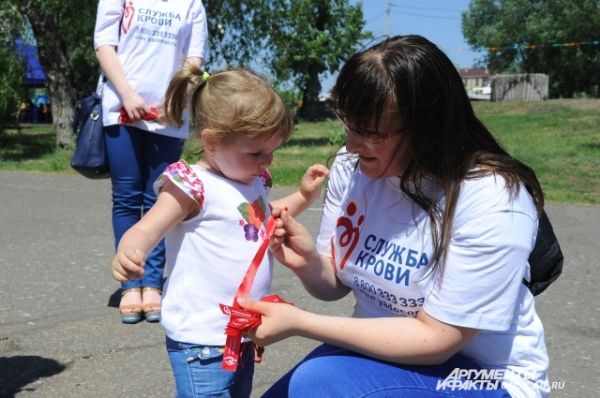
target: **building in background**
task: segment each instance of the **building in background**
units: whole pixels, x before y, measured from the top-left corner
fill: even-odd
[[[474,88],[478,87],[482,87],[489,86],[490,80],[490,73],[489,69],[481,68],[463,68],[458,70],[467,91],[473,91]]]
[[[483,68],[464,68],[458,70],[469,97],[473,100],[491,100],[491,78],[489,69]]]

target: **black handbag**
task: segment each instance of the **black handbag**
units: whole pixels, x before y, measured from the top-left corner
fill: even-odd
[[[559,277],[563,269],[564,258],[559,243],[549,219],[546,213],[542,212],[539,221],[537,237],[535,245],[529,257],[531,281],[524,280],[523,282],[535,296],[540,294]]]
[[[92,94],[78,101],[75,107],[74,115],[73,130],[77,137],[75,150],[71,160],[71,167],[85,177],[92,179],[108,178],[110,175],[108,165],[107,153],[102,118],[102,101],[101,97],[97,92],[93,92]]]

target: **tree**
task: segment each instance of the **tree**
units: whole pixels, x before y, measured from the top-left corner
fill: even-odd
[[[306,120],[313,120],[319,118],[320,108],[317,100],[321,90],[319,76],[326,72],[335,73],[346,58],[355,52],[358,45],[372,35],[368,32],[363,32],[364,20],[360,2],[352,7],[347,0],[280,0],[271,2],[269,46],[273,54],[271,65],[276,77],[283,81],[291,79],[302,94],[302,104],[297,116]]]
[[[600,46],[597,27],[600,26],[600,3],[596,0],[580,0],[576,2],[564,0],[473,0],[463,18],[463,33],[468,43],[475,48],[488,49],[485,61],[491,70],[506,72],[535,73],[545,73],[549,75],[551,97],[571,97],[580,93],[596,97],[600,96]]]
[[[210,63],[220,64],[246,66],[254,60],[265,49],[269,32],[269,14],[268,1],[262,0],[203,0],[207,15],[209,35]]]
[[[76,99],[93,88],[98,75],[98,67],[94,57],[93,48],[93,29],[97,4],[97,0],[5,0],[5,4],[14,6],[23,17],[27,17],[31,25],[38,44],[38,52],[41,64],[46,74],[48,90],[52,99],[53,118],[56,131],[56,138],[57,146],[61,148],[68,148],[73,146],[73,139],[71,127],[73,116],[73,106]]]
[[[324,72],[335,73],[344,60],[353,53],[361,42],[370,37],[369,33],[361,32],[365,23],[360,3],[352,7],[347,0],[206,0],[211,46],[211,62],[244,65],[266,61],[261,65],[281,83],[291,82],[302,94],[302,105],[299,111],[299,116],[307,120],[318,118],[320,107],[317,99],[321,89],[319,78]]]
[[[267,73],[274,73],[280,81],[293,80],[303,94],[303,105],[300,114],[311,119],[320,89],[319,73],[336,71],[342,61],[354,51],[356,45],[369,35],[361,32],[364,22],[360,4],[350,7],[347,0],[205,0],[209,27],[211,62],[244,65],[269,56]],[[98,0],[2,0],[2,8],[10,6],[29,19],[38,44],[40,62],[46,74],[48,89],[52,98],[52,107],[58,147],[65,148],[71,147],[74,141],[71,129],[74,101],[95,88],[99,70],[93,49],[93,31]]]
[[[22,19],[16,8],[6,2],[0,5],[0,69],[2,72],[0,75],[0,134],[9,125],[17,122],[17,115],[22,96],[24,89],[24,82],[25,68],[15,52],[13,38],[18,35],[22,28]]]

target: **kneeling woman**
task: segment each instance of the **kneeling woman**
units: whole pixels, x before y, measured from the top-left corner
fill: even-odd
[[[536,313],[533,296],[522,281],[529,277],[528,257],[536,240],[538,217],[543,205],[543,196],[534,171],[505,152],[474,113],[460,77],[452,62],[434,44],[419,36],[393,37],[351,57],[342,69],[333,90],[334,103],[347,134],[346,146],[338,155],[331,171],[316,248],[307,230],[284,211],[274,211],[280,217],[278,235],[271,249],[280,262],[295,272],[311,295],[324,300],[337,300],[352,292],[356,300],[353,317],[333,317],[310,313],[289,305],[247,301],[244,307],[262,313],[262,325],[250,333],[258,344],[266,345],[296,334],[325,342],[267,392],[266,397],[434,397],[546,397],[549,393],[547,378],[548,361],[542,324]]]

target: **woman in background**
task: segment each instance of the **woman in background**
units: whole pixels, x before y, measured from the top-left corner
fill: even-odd
[[[201,0],[165,1],[161,0],[117,0],[99,0],[94,38],[94,45],[101,68],[107,81],[103,88],[103,118],[112,184],[112,219],[116,248],[123,234],[141,218],[155,203],[154,182],[167,165],[179,160],[189,128],[185,122],[181,127],[166,126],[162,122],[164,96],[172,75],[186,63],[201,67],[207,59],[207,25],[204,7]],[[122,323],[136,323],[145,318],[149,322],[160,321],[161,292],[165,257],[164,242],[161,241],[147,257],[143,277],[123,283],[120,307]]]

